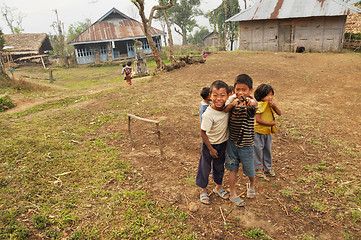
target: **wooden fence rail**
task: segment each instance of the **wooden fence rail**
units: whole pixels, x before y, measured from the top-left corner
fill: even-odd
[[[131,118],[132,118],[143,121],[151,123],[155,123],[156,127],[156,133],[158,137],[158,143],[160,150],[161,158],[165,157],[164,156],[164,153],[162,144],[161,139],[159,127],[159,123],[161,122],[157,121],[148,119],[139,117],[132,114],[127,114],[128,118],[128,131],[130,138],[132,148],[133,147],[135,146],[132,135],[131,130]]]

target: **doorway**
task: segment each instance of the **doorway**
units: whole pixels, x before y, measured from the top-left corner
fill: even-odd
[[[279,28],[278,41],[278,50],[280,51],[284,51],[289,52],[293,51],[293,39],[292,28],[292,24],[280,24]]]

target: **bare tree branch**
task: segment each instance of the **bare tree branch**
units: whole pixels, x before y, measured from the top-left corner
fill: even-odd
[[[1,9],[1,13],[11,31],[14,35],[14,33],[18,33],[24,30],[22,27],[22,21],[23,19],[26,15],[20,12],[16,12],[17,9],[16,8],[12,8],[4,4],[4,5]]]

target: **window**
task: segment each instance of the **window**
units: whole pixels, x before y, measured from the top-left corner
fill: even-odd
[[[100,50],[100,54],[104,54],[103,55],[107,54],[107,50],[106,46],[101,46]]]

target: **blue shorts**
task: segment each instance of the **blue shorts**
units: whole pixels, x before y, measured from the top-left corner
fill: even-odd
[[[238,170],[239,168],[239,164],[241,163],[244,174],[249,177],[254,177],[255,175],[254,158],[253,156],[254,152],[254,147],[252,146],[243,147],[241,148],[236,146],[236,145],[232,140],[228,140],[225,161],[225,168],[229,170]]]

